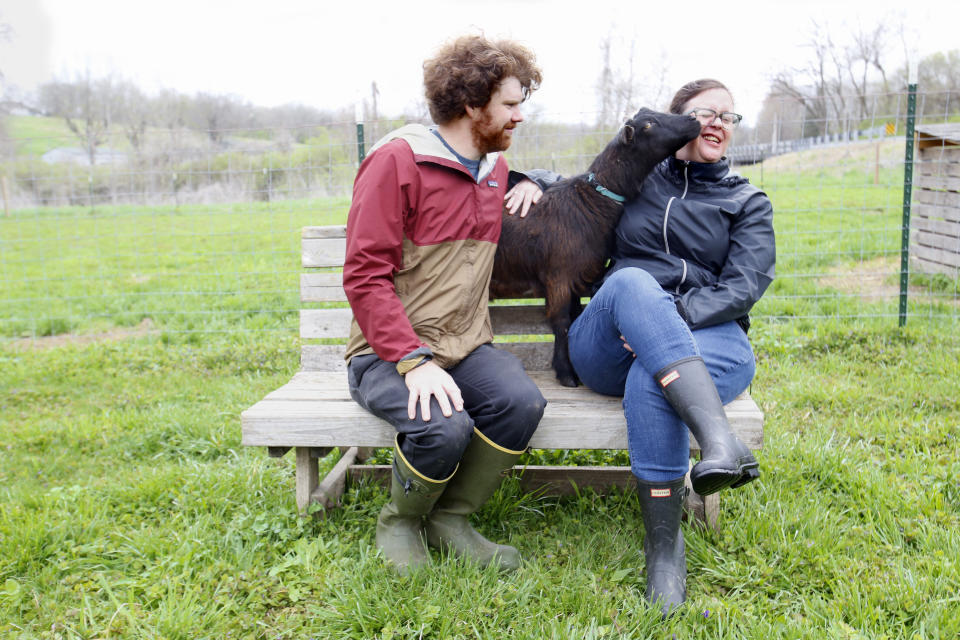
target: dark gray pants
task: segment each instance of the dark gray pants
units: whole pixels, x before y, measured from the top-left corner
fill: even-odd
[[[460,389],[464,400],[464,412],[454,411],[450,417],[444,417],[435,398],[431,398],[431,420],[423,421],[418,405],[417,418],[410,420],[407,413],[409,393],[403,377],[396,371],[395,363],[383,361],[375,355],[353,356],[348,366],[348,378],[351,396],[368,411],[392,424],[399,433],[400,449],[409,464],[422,474],[433,479],[446,478],[452,473],[471,439],[474,427],[499,446],[516,451],[525,449],[542,416],[546,402],[538,388],[526,374],[519,360],[511,354],[487,344],[480,346],[454,367],[447,370]]]

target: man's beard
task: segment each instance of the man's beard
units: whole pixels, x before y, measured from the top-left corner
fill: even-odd
[[[483,155],[493,152],[500,151],[505,151],[510,145],[512,141],[511,135],[505,132],[505,128],[494,129],[492,122],[492,117],[484,110],[481,119],[471,122],[471,136],[476,149]]]

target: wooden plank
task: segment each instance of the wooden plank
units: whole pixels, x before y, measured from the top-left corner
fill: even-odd
[[[353,318],[352,310],[348,308],[337,308],[333,309],[300,309],[300,337],[306,339],[337,338],[345,338],[349,337],[351,323]]]
[[[318,463],[316,458],[312,456],[309,445],[296,448],[296,503],[301,514],[305,514],[312,495],[318,484]]]
[[[327,226],[306,226],[301,229],[301,237],[304,239],[331,238],[339,238],[344,239],[346,236],[346,225],[331,225]]]
[[[960,177],[960,164],[955,160],[960,159],[960,153],[955,157],[953,162],[943,161],[927,161],[915,163],[915,174],[934,177]]]
[[[316,393],[336,394],[339,398],[278,400],[263,400],[241,414],[242,444],[249,446],[285,446],[308,447],[339,446],[386,447],[393,446],[394,430],[388,423],[373,416],[332,386]],[[582,398],[573,400],[555,398],[545,391],[548,402],[543,418],[529,444],[534,448],[557,449],[627,449],[625,420],[619,398],[602,396],[583,389]],[[740,397],[725,408],[734,432],[752,449],[761,449],[763,441],[763,414],[751,399]],[[691,451],[699,448],[691,436]]]
[[[936,262],[931,262],[915,256],[911,256],[911,269],[916,272],[931,274],[942,274],[953,278],[960,277],[960,267],[947,265]]]
[[[301,349],[301,370],[311,372],[336,371],[346,371],[346,365],[344,360],[345,350],[345,345],[324,345],[304,344]],[[551,367],[553,348],[553,342],[519,342],[501,343],[497,342],[496,347],[512,353],[518,357],[528,371],[547,370]]]
[[[914,176],[914,187],[918,187],[922,189],[942,190],[953,191],[960,191],[960,178],[939,175],[937,176],[923,175]]]
[[[949,210],[960,210],[960,193],[946,191],[942,191],[921,189],[914,189],[913,196],[914,201],[927,205],[938,207],[943,207]],[[941,217],[947,218],[946,215]]]
[[[915,202],[913,205],[911,219],[915,216],[931,220],[938,220],[956,226],[960,221],[960,208],[956,208],[937,206]]]
[[[326,509],[338,506],[345,488],[346,479],[349,469],[356,463],[358,456],[358,447],[351,447],[342,453],[341,458],[310,495],[310,502],[318,503]]]
[[[342,272],[311,272],[300,274],[300,296],[301,302],[343,302],[347,299],[342,287]]]
[[[911,227],[918,231],[934,234],[953,239],[960,238],[960,222],[955,222],[936,219],[927,217],[922,214],[917,216],[911,216]]]
[[[544,318],[542,305],[520,305],[518,306],[490,306],[491,321],[496,335],[553,335]],[[300,309],[300,338],[310,339],[333,338],[345,338],[349,336],[352,314],[349,308],[326,309]]]
[[[552,368],[553,340],[549,342],[496,342],[495,346],[518,357],[527,371],[548,371]]]
[[[960,147],[951,145],[935,144],[929,144],[922,146],[918,155],[919,160],[918,164],[930,164],[953,163],[960,162]]]
[[[960,257],[955,253],[945,251],[935,248],[916,245],[911,247],[911,258],[922,273],[942,273],[948,275],[956,275],[958,270],[960,270]]]
[[[346,371],[346,363],[344,359],[345,351],[345,344],[331,345],[314,345],[304,344],[301,349],[301,369],[304,371]]]
[[[915,230],[911,237],[913,243],[926,247],[933,247],[951,253],[956,254],[960,253],[960,236],[955,234],[949,235],[934,231],[930,231],[920,228]]]
[[[303,267],[342,267],[345,259],[345,241],[337,238],[317,238],[313,239],[303,239],[301,243],[302,252],[301,261]]]

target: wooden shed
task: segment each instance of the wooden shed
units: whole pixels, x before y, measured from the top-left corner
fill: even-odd
[[[914,167],[910,233],[910,249],[911,269],[928,274],[942,273],[952,277],[960,276],[960,123],[933,124],[916,126],[918,154]]]

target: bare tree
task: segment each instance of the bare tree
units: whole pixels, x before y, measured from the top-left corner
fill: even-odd
[[[93,79],[88,70],[72,82],[57,81],[41,86],[40,91],[40,101],[46,111],[52,115],[63,117],[67,126],[80,142],[83,147],[91,166],[95,165],[98,148],[108,141],[113,121],[114,97],[114,83],[111,77]]]
[[[632,37],[626,46],[627,53],[618,52],[615,47],[612,35],[608,34],[600,41],[601,71],[596,86],[599,100],[598,125],[604,128],[613,128],[620,125],[624,117],[629,116],[641,106],[659,107],[665,93],[667,69],[666,58],[662,51],[659,62],[644,61],[642,65],[637,61],[637,36]],[[638,74],[636,68],[655,69],[655,75],[647,76]],[[623,60],[622,65],[615,71],[611,59]]]
[[[136,155],[140,157],[143,151],[150,112],[149,100],[137,86],[130,81],[119,82],[115,91],[117,117],[120,122],[125,135]]]
[[[204,130],[213,144],[218,146],[225,143],[227,130],[237,128],[251,124],[252,107],[234,96],[215,94],[200,93],[193,100],[187,113],[187,122],[193,128]]]
[[[859,24],[855,29],[843,24],[841,29],[833,29],[828,23],[815,21],[811,23],[807,46],[810,52],[806,65],[779,73],[772,82],[770,95],[780,99],[784,105],[791,101],[802,106],[804,110],[803,136],[833,133],[848,133],[858,127],[860,122],[869,117],[871,112],[870,92],[889,90],[886,56],[891,35],[896,29],[894,20],[887,16],[871,27],[865,28]],[[835,40],[835,33],[841,34],[842,40]],[[775,116],[782,122],[783,113]],[[775,114],[767,113],[768,118]]]

